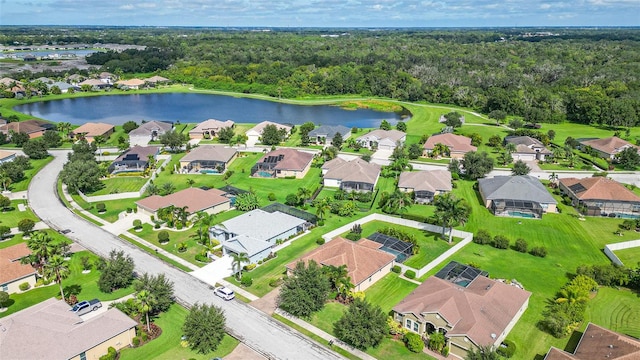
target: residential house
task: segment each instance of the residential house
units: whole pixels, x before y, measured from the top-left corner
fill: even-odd
[[[107,84],[112,85],[118,78],[116,75],[108,72],[102,72],[98,75],[98,79],[104,83]]]
[[[24,120],[26,121],[12,122],[0,126],[0,131],[6,135],[10,136],[11,132],[22,133],[28,134],[30,139],[36,138],[42,136],[46,130],[54,129],[56,127],[52,124],[44,121],[38,120]]]
[[[196,127],[189,131],[189,135],[190,139],[206,139],[215,137],[221,129],[229,127],[234,128],[235,124],[233,120],[222,121],[214,119],[210,119],[199,123]]]
[[[373,191],[376,185],[380,175],[381,169],[380,165],[367,162],[359,158],[349,161],[337,158],[325,163],[322,168],[323,174],[323,182],[325,187],[337,187],[345,191],[357,191],[361,192],[366,191]]]
[[[292,126],[284,125],[269,121],[263,121],[247,131],[246,133],[247,139],[247,143],[246,141],[247,146],[253,146],[260,142],[261,140],[262,133],[265,127],[269,125],[273,125],[280,129],[284,129],[289,135],[292,128]]]
[[[310,131],[308,135],[311,143],[322,144],[331,144],[332,140],[337,133],[341,133],[343,140],[348,139],[351,135],[351,131],[349,128],[342,125],[337,125],[333,126],[327,125],[322,125]]]
[[[2,150],[0,150],[0,164],[7,162],[13,161],[15,159],[16,155],[16,153],[12,151]]]
[[[98,314],[83,318],[70,311],[71,307],[65,301],[52,298],[0,319],[0,359],[69,359],[74,360],[97,359],[101,356],[107,354],[109,346],[119,350],[126,347],[131,347],[136,333],[137,322],[133,320],[116,308],[112,308]]]
[[[139,145],[143,146],[148,144],[151,141],[157,141],[161,135],[172,130],[173,124],[167,122],[159,121],[149,121],[144,123],[143,123],[137,128],[131,131],[129,134],[130,145],[132,146]]]
[[[154,86],[159,85],[166,84],[170,83],[170,79],[168,79],[164,77],[156,75],[146,79],[145,80],[150,86]]]
[[[430,156],[437,144],[445,145],[449,150],[449,158],[460,159],[468,152],[477,151],[477,147],[471,145],[471,139],[467,137],[450,133],[443,133],[430,136],[423,146],[425,156]],[[439,154],[443,156],[447,154]]]
[[[210,214],[214,214],[231,209],[231,199],[225,196],[225,192],[214,188],[207,190],[191,187],[166,196],[155,195],[136,201],[139,212],[148,215],[157,217],[158,210],[171,206],[179,208],[185,207],[189,216],[193,216],[196,213],[202,211]]]
[[[433,196],[452,191],[452,180],[451,173],[446,170],[431,170],[429,171],[403,172],[400,175],[398,182],[398,189],[403,192],[412,192],[415,197],[415,202],[421,204],[433,202]]]
[[[0,88],[4,87],[6,90],[14,94],[14,96],[22,95],[22,96],[26,95],[26,91],[23,85],[23,83],[17,80],[10,78],[6,77],[0,79]]]
[[[615,332],[592,323],[589,323],[583,333],[573,353],[566,352],[552,346],[543,360],[600,360],[604,359],[611,360],[625,360],[640,359],[640,340],[624,335]]]
[[[159,147],[152,146],[146,147],[136,145],[124,152],[114,160],[114,161],[109,167],[108,171],[113,174],[124,172],[144,172],[149,165],[149,159],[152,155],[154,159],[159,153]]]
[[[355,291],[363,291],[390,272],[395,260],[396,256],[390,253],[381,250],[382,244],[368,239],[362,239],[358,241],[353,241],[345,239],[341,237],[338,237],[307,253],[300,258],[286,265],[287,270],[290,275],[295,268],[297,263],[301,261],[307,264],[311,259],[321,266],[337,266],[346,265],[348,275]]]
[[[640,150],[640,148],[624,140],[614,136],[609,138],[599,139],[593,139],[580,141],[581,149],[583,151],[587,151],[587,148],[590,148],[600,157],[613,160],[617,157],[615,156],[627,148],[632,147]]]
[[[68,93],[70,88],[74,90],[72,91],[78,91],[82,89],[79,86],[70,84],[69,83],[58,81],[60,82],[54,82],[50,84],[46,85],[50,91],[54,87],[58,87],[56,88],[60,89],[61,93]]]
[[[96,79],[88,79],[76,84],[82,88],[84,86],[90,86],[92,90],[97,89],[104,89],[108,88],[112,86],[111,83],[104,82],[100,80]]]
[[[95,137],[100,136],[105,140],[108,140],[111,135],[115,131],[115,127],[113,125],[104,123],[96,123],[88,122],[73,130],[72,133],[75,138],[78,139],[84,138],[88,143],[92,143]]]
[[[146,83],[144,80],[133,78],[135,79],[122,80],[116,81],[115,84],[120,88],[127,89],[131,89],[135,90],[140,89],[144,87]]]
[[[592,177],[583,179],[571,178],[564,178],[559,180],[559,187],[560,191],[571,199],[572,205],[585,215],[594,216],[626,217],[640,217],[640,197],[623,185],[614,180],[603,177]]]
[[[382,149],[391,150],[395,149],[398,144],[404,144],[406,137],[406,133],[396,130],[385,130],[377,129],[359,137],[355,140],[363,147],[369,149]]]
[[[272,151],[264,155],[252,168],[251,172],[252,176],[263,177],[289,178],[294,177],[298,179],[304,178],[311,166],[314,155],[308,152],[287,148],[282,148]]]
[[[25,243],[23,242],[0,250],[0,290],[9,293],[9,294],[19,292],[19,285],[23,283],[28,283],[31,287],[35,286],[36,280],[36,270],[30,265],[21,263],[22,258],[29,255],[31,252]]]
[[[271,253],[272,249],[279,241],[283,241],[292,237],[301,232],[306,230],[308,224],[305,220],[277,211],[271,213],[260,209],[256,209],[245,213],[214,226],[209,229],[210,236],[221,242],[224,255],[246,253],[250,260],[250,263],[256,263],[266,257]]]
[[[79,74],[71,74],[67,79],[67,81],[71,83],[71,84],[78,85],[78,84],[86,79],[85,77]]]
[[[200,145],[192,150],[182,158],[180,160],[180,171],[183,173],[201,173],[205,174],[216,173],[220,173],[224,172],[229,164],[237,157],[238,151],[235,149],[223,146],[207,145]]]
[[[39,81],[45,84],[51,84],[55,82],[53,79],[46,77],[40,77],[35,80],[38,81]]]
[[[507,136],[505,139],[505,143],[511,143],[515,145],[516,151],[511,154],[514,162],[519,160],[526,161],[543,161],[548,157],[552,155],[552,152],[547,149],[542,142],[529,136]]]
[[[446,345],[449,349],[449,354],[461,359],[466,358],[468,350],[477,350],[480,346],[498,347],[515,325],[527,308],[531,293],[518,287],[488,278],[487,273],[473,267],[451,262],[435,275],[428,278],[392,309],[394,319],[399,322],[408,330],[425,337],[438,330],[445,335]]]
[[[520,176],[498,176],[491,178],[478,179],[478,188],[484,204],[488,208],[497,216],[506,216],[530,218],[541,218],[544,213],[555,213],[557,202],[540,181],[540,180],[532,176],[526,175]]]

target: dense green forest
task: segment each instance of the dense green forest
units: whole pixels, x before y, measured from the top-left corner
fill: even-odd
[[[143,51],[130,50],[125,54],[98,54],[88,58],[89,63],[102,65],[105,70],[135,73],[159,70],[173,80],[203,88],[229,90],[294,98],[319,95],[351,95],[385,97],[401,100],[451,104],[472,108],[495,117],[502,117],[503,113],[520,116],[531,122],[572,122],[629,127],[637,125],[640,111],[640,29],[587,29],[383,30],[370,31],[353,29],[343,30],[236,31],[176,28],[168,29],[138,28],[134,29],[88,29],[75,35],[59,34],[56,41],[135,43],[151,47]],[[0,42],[7,43],[19,34],[3,33]],[[39,33],[30,37],[40,39]]]

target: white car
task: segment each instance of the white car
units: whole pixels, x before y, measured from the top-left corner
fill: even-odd
[[[227,301],[231,300],[235,298],[235,294],[233,290],[230,289],[223,286],[219,286],[221,287],[216,287],[214,290],[215,295],[216,295]]]

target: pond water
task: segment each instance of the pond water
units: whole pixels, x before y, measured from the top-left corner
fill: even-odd
[[[84,57],[88,55],[96,52],[98,50],[84,49],[71,49],[67,50],[61,49],[55,50],[44,50],[22,51],[10,51],[0,52],[0,56],[6,56],[4,57],[14,56],[18,58],[22,58],[27,55],[32,55],[36,57],[41,57],[53,55],[57,54],[61,56],[74,55],[80,57]]]
[[[402,118],[400,113],[381,112],[364,109],[346,110],[336,106],[320,105],[309,106],[286,104],[262,100],[218,95],[183,93],[161,93],[159,94],[140,94],[86,97],[30,103],[16,106],[14,110],[37,117],[57,122],[69,122],[77,125],[89,122],[102,122],[118,125],[130,120],[138,122],[145,120],[175,121],[195,123],[209,119],[232,120],[237,123],[257,123],[267,120],[281,123],[300,124],[310,121],[318,125],[343,125],[349,127],[378,127],[383,119],[393,124]]]

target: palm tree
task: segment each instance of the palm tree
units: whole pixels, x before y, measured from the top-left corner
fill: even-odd
[[[203,211],[199,211],[201,212],[196,213],[197,222],[199,225],[199,229],[198,233],[200,242],[203,243],[202,235],[203,235],[202,227],[205,226],[207,230],[208,230],[212,223],[213,223],[215,216],[214,214],[210,214]]]
[[[0,173],[0,184],[2,184],[3,190],[4,191],[6,192],[7,191],[9,186],[11,185],[12,181],[11,179],[6,172],[5,173],[4,171]]]
[[[139,312],[145,315],[146,319],[147,331],[150,331],[150,323],[149,314],[157,302],[155,296],[146,290],[142,290],[137,293],[134,301],[136,305]]]
[[[508,142],[510,143],[506,143],[504,149],[510,154],[511,154],[517,151],[516,146],[514,143]]]
[[[72,125],[68,122],[61,122],[56,125],[56,129],[59,131],[64,133],[67,139],[69,139],[69,135],[71,128]]]
[[[189,213],[187,209],[188,207],[189,206],[186,206],[182,207],[174,207],[174,216],[175,220],[179,221],[183,226],[186,225],[188,218]]]
[[[310,190],[307,188],[300,187],[299,189],[298,187],[297,195],[303,204],[307,199],[309,199],[310,198],[312,194]]]
[[[450,151],[449,147],[441,143],[436,143],[431,153],[432,158],[433,157],[439,157],[443,155],[447,155],[451,152]]]
[[[44,275],[49,278],[54,277],[56,282],[59,286],[61,296],[64,301],[65,298],[64,293],[61,281],[68,276],[69,272],[68,265],[61,255],[53,255],[44,266]]]
[[[556,303],[567,303],[572,305],[577,302],[581,303],[585,302],[589,300],[589,294],[581,290],[574,286],[569,286],[564,288],[563,288],[558,292],[558,296],[556,299]]]
[[[194,183],[195,185],[195,180],[191,179],[192,178],[187,178],[187,180],[186,181],[189,186],[189,187],[193,187]]]
[[[236,279],[239,281],[241,280],[242,268],[242,264],[250,262],[250,260],[247,253],[243,252],[238,254],[234,253],[230,253],[233,260],[232,263],[232,268],[236,275]]]
[[[100,155],[102,155],[102,153],[100,149],[100,146],[105,143],[106,143],[106,139],[102,136],[98,135],[99,136],[95,136],[93,140],[97,147],[99,156]]]
[[[52,257],[56,252],[56,247],[52,243],[52,239],[44,232],[39,231],[32,234],[30,238],[27,241],[27,246],[31,251],[30,262],[39,268],[42,268],[51,256]]]
[[[394,192],[386,197],[384,202],[383,211],[388,213],[395,214],[402,212],[407,210],[407,206],[409,206],[412,202],[410,194],[396,189]]]
[[[316,207],[316,216],[317,216],[319,220],[324,220],[326,212],[330,210],[331,206],[330,203],[329,198],[324,198],[320,200],[315,202],[314,206]]]
[[[435,213],[436,217],[441,221],[443,230],[443,238],[445,233],[445,228],[449,227],[449,237],[448,242],[452,243],[452,231],[454,226],[459,223],[463,224],[467,221],[470,211],[470,209],[464,200],[456,197],[450,193],[446,193],[441,195],[436,195],[434,198],[434,204],[436,208]]]
[[[549,175],[549,179],[551,183],[555,186],[557,186],[557,184],[559,177],[557,173],[553,172]]]
[[[322,268],[323,272],[328,278],[330,283],[333,290],[338,290],[341,283],[344,282],[344,279],[350,280],[348,275],[348,271],[347,266],[343,264],[339,266],[330,265]]]
[[[351,283],[351,278],[347,276],[348,277],[343,277],[339,279],[338,278],[337,289],[338,293],[341,298],[346,301],[348,299],[350,291],[355,288],[355,284]]]

